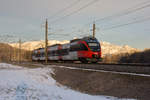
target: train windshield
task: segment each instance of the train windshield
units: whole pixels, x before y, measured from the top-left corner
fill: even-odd
[[[88,44],[89,48],[93,51],[100,51],[100,44],[97,42],[91,42],[89,43]]]

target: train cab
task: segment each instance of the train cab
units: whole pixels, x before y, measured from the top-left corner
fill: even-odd
[[[73,54],[78,56],[75,58],[78,59],[83,63],[87,63],[90,62],[95,63],[101,60],[101,47],[99,42],[96,38],[90,37],[85,37],[81,39],[73,40],[71,41],[71,45],[70,49],[72,53],[73,50],[76,51],[77,54]]]

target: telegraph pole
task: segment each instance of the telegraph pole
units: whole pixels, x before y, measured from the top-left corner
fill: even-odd
[[[21,39],[19,39],[19,63],[21,63]]]
[[[11,55],[12,57],[11,52],[11,45],[9,48],[9,60],[11,63],[11,57],[12,59]]]
[[[95,32],[96,28],[95,25],[95,21],[93,24],[93,38],[95,38]]]
[[[48,52],[47,48],[48,44],[48,22],[46,18],[45,29],[45,62],[47,65],[48,59]]]

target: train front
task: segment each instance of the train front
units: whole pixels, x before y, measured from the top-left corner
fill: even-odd
[[[84,41],[83,41],[88,50],[84,52],[80,52],[82,53],[81,56],[82,54],[82,58],[84,54],[84,58],[81,59],[81,62],[85,63],[86,62],[98,63],[96,62],[101,61],[101,46],[99,41],[95,38],[91,37],[86,37],[88,38],[83,38]]]

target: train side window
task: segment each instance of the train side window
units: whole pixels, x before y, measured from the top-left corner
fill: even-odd
[[[62,55],[67,55],[68,53],[68,49],[63,49]]]
[[[45,56],[44,52],[40,55],[43,57]]]
[[[51,51],[48,51],[48,56],[51,56]]]
[[[74,44],[76,45],[71,45],[70,50],[71,51],[79,51],[80,49],[80,44]]]
[[[32,56],[36,56],[36,54],[34,53],[32,53]]]
[[[70,51],[87,51],[89,49],[83,44],[75,44],[77,45],[73,45],[70,47]]]
[[[58,56],[59,54],[59,50],[56,50],[55,52],[55,56]]]
[[[49,54],[51,57],[53,55],[51,50]]]
[[[62,50],[58,50],[58,55],[67,55],[68,53],[68,49],[60,49]]]
[[[70,51],[74,51],[74,45],[71,45],[70,47]]]
[[[53,56],[53,51],[49,51],[49,56]]]
[[[55,56],[55,51],[52,51],[52,56]]]
[[[80,44],[80,50],[88,51],[88,49],[84,44]]]
[[[52,50],[54,51],[49,51],[48,54],[48,56],[57,56],[59,53],[58,49],[57,51]]]
[[[40,52],[39,57],[41,57],[41,53]]]
[[[37,57],[39,57],[39,54],[37,54]]]

